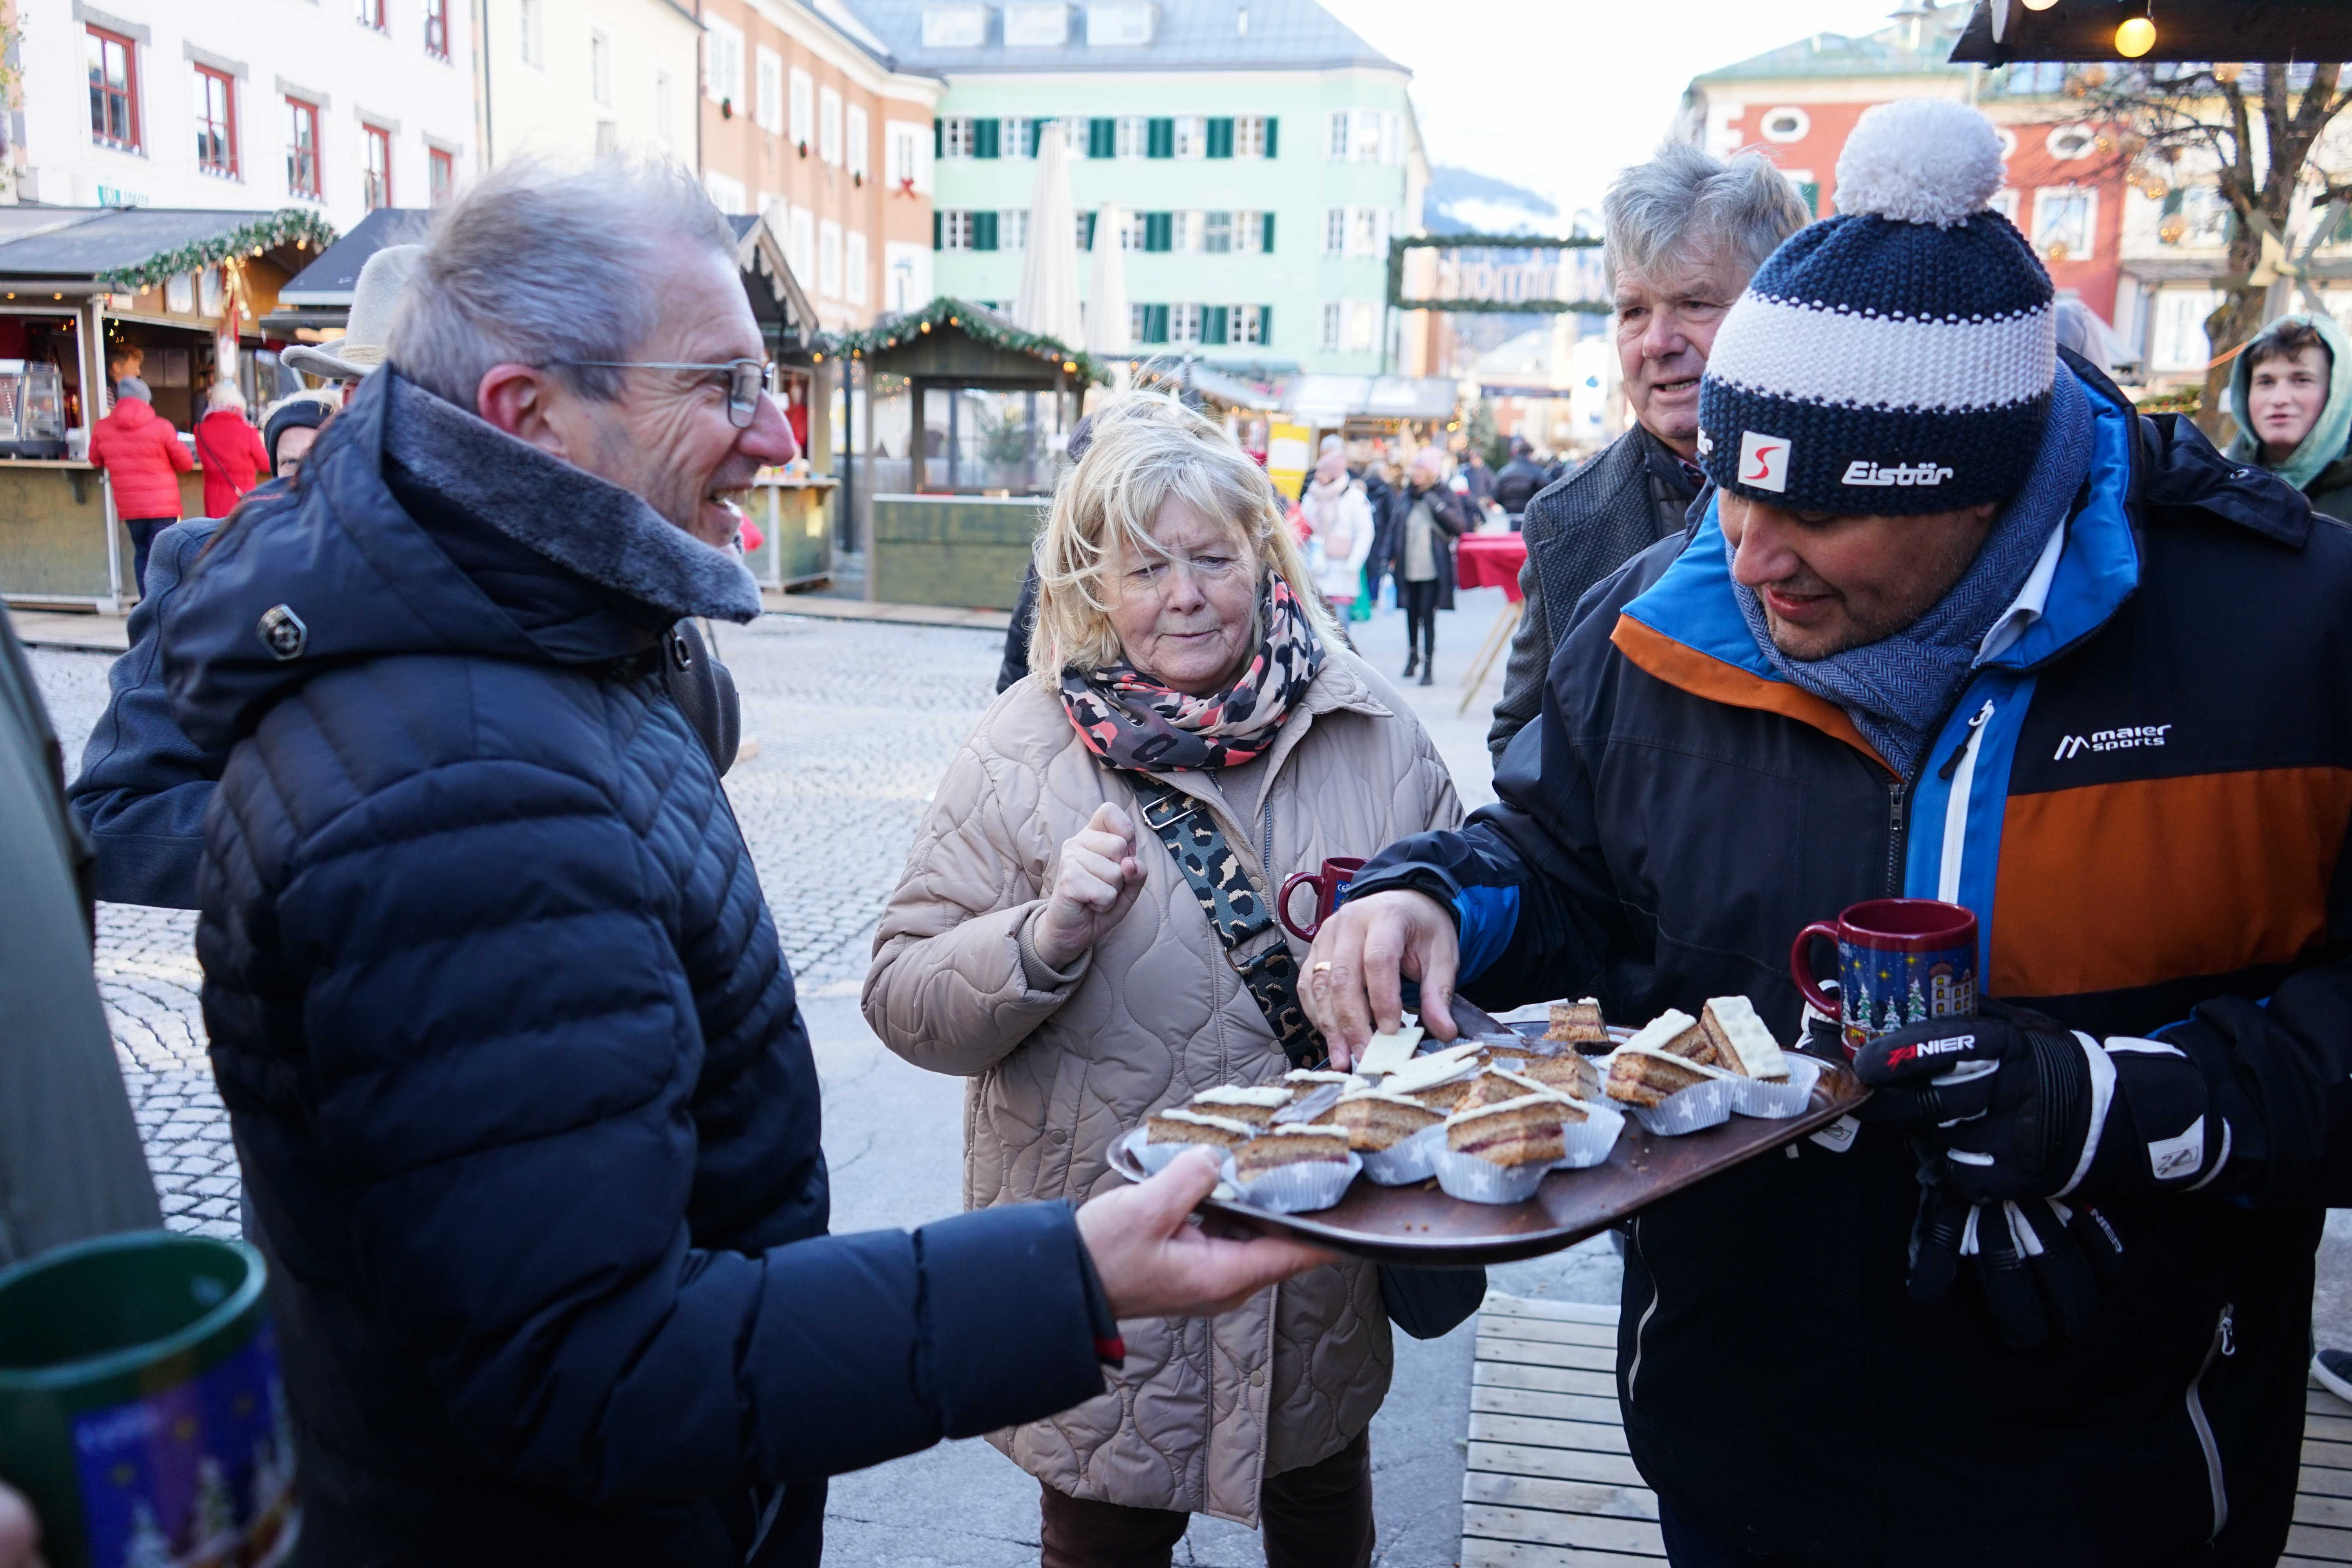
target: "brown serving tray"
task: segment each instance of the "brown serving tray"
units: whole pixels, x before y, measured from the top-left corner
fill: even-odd
[[[1514,1205],[1474,1204],[1448,1197],[1433,1180],[1405,1187],[1385,1187],[1359,1178],[1335,1206],[1287,1216],[1213,1196],[1200,1206],[1262,1229],[1285,1232],[1328,1247],[1383,1263],[1445,1267],[1507,1262],[1562,1250],[1624,1220],[1648,1205],[1743,1162],[1771,1152],[1839,1119],[1868,1095],[1848,1067],[1815,1058],[1822,1069],[1811,1108],[1801,1116],[1780,1121],[1736,1115],[1720,1126],[1675,1138],[1654,1137],[1631,1118],[1607,1160],[1596,1167],[1549,1173],[1532,1199]],[[1504,1033],[1508,1028],[1465,1003],[1455,1003],[1455,1022],[1465,1035]],[[1114,1149],[1109,1163],[1123,1177],[1140,1182],[1145,1173],[1122,1149]],[[1540,1035],[1543,1024],[1519,1025],[1519,1032]]]

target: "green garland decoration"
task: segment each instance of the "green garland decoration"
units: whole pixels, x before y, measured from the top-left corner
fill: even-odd
[[[992,348],[1022,353],[1058,365],[1072,364],[1084,384],[1108,383],[1111,376],[1104,363],[1085,352],[1050,337],[1006,326],[990,313],[955,297],[939,296],[920,310],[891,319],[857,331],[827,335],[824,352],[845,357],[863,357],[884,352],[944,325]]]
[[[1601,301],[1519,301],[1411,300],[1402,298],[1405,252],[1416,248],[1582,249],[1600,247],[1603,242],[1600,237],[1576,236],[1562,237],[1473,233],[1452,235],[1423,235],[1392,238],[1389,247],[1387,299],[1391,308],[1405,310],[1430,310],[1457,313],[1613,313],[1613,304]]]
[[[154,256],[136,264],[99,272],[97,279],[121,290],[157,286],[173,277],[194,272],[258,248],[265,250],[302,241],[317,251],[322,251],[339,237],[337,229],[313,210],[289,207],[225,233],[215,235]]]

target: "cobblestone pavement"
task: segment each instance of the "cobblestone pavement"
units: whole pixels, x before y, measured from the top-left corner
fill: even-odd
[[[993,694],[994,640],[971,632],[768,616],[748,627],[719,626],[718,642],[741,692],[744,735],[759,746],[730,773],[727,786],[803,993],[820,997],[855,994],[878,916],[938,777]],[[205,1057],[192,912],[101,903],[95,960],[98,980],[168,1225],[176,1229],[226,1236],[236,1234],[238,1174],[226,1117]],[[106,699],[107,655],[33,648],[29,657],[72,768]]]

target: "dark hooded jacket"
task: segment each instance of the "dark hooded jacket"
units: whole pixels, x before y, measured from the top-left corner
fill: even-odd
[[[1551,666],[1539,724],[1508,749],[1496,781],[1499,801],[1461,830],[1395,844],[1358,875],[1350,895],[1414,885],[1448,902],[1460,923],[1465,994],[1489,1006],[1594,993],[1611,1019],[1633,1024],[1716,995],[1746,994],[1784,1041],[1800,1027],[1789,948],[1802,927],[1863,900],[1899,894],[1956,900],[1976,911],[1988,994],[2034,1006],[2094,1037],[2160,1037],[2197,1062],[2232,1151],[2203,1191],[2105,1199],[2126,1258],[2084,1338],[2025,1352],[2003,1347],[1969,1288],[1927,1309],[1905,1293],[1916,1160],[1903,1139],[1874,1126],[1802,1142],[1650,1206],[1629,1236],[1617,1372],[1631,1453],[1646,1479],[1718,1536],[1776,1562],[1847,1565],[2264,1563],[2277,1560],[2294,1509],[2320,1206],[2352,1201],[2352,879],[2342,853],[2352,816],[2352,535],[2270,476],[2223,460],[2186,420],[2140,417],[2105,379],[2070,359],[2094,395],[2091,478],[2016,607],[2022,634],[1979,665],[1906,779],[1887,769],[1841,710],[1781,680],[1736,608],[1719,522],[1652,546],[1586,597]]]
[[[658,678],[667,628],[688,614],[750,619],[759,599],[740,562],[692,541],[630,495],[508,437],[386,369],[324,435],[291,493],[247,509],[178,595],[163,628],[173,711],[194,744],[229,752],[208,813],[198,944],[211,1052],[272,1273],[273,1308],[302,1454],[306,1560],[331,1563],[812,1563],[812,1529],[774,1550],[779,1514],[814,1527],[806,1493],[778,1505],[775,1484],[824,1476],[1055,1411],[1100,1392],[1096,1337],[1114,1331],[1066,1205],[1016,1205],[903,1232],[829,1237],[817,1078],[774,927],[709,756]]]

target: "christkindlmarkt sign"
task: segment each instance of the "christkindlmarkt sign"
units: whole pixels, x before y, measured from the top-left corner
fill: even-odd
[[[1470,312],[1608,312],[1613,308],[1603,281],[1598,237],[1465,234],[1403,237],[1391,241],[1388,272],[1388,302],[1399,310]]]

